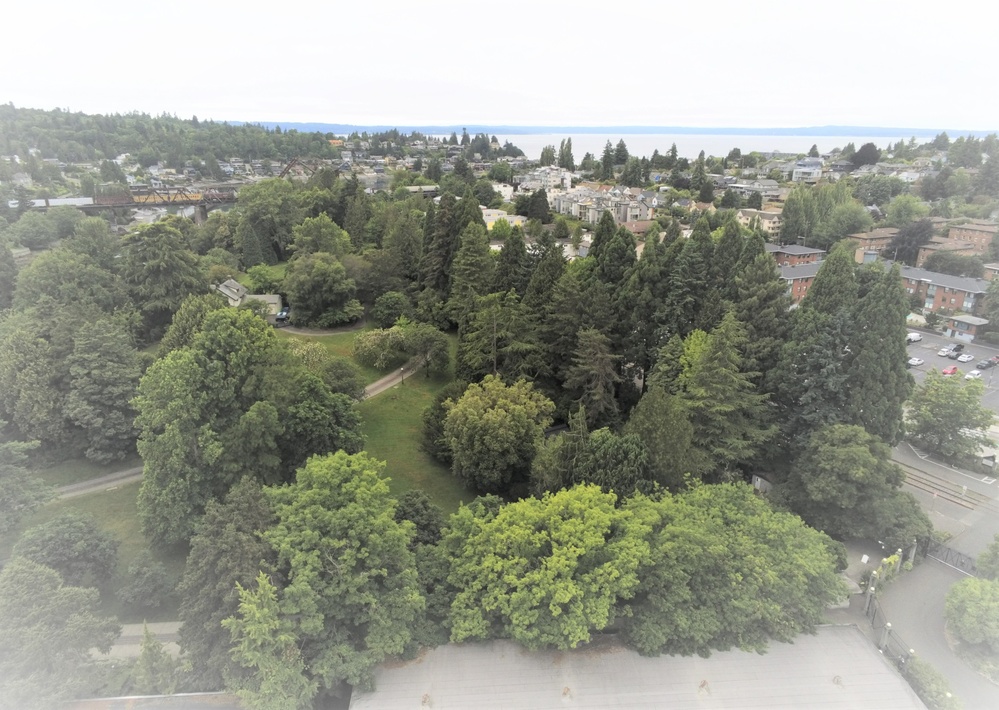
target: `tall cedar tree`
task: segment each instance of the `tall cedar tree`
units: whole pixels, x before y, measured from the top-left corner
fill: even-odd
[[[710,267],[714,252],[714,243],[711,237],[709,224],[705,218],[701,218],[696,224],[690,239],[686,240],[674,267],[670,273],[670,286],[666,301],[663,307],[664,313],[665,336],[670,337],[675,334],[684,337],[694,329],[699,309],[707,298],[710,288]]]
[[[610,339],[596,329],[588,328],[578,332],[578,344],[573,356],[573,366],[568,370],[564,386],[573,393],[579,406],[585,409],[587,418],[587,425],[592,428],[617,424],[620,414],[615,392],[616,386],[622,379],[618,372],[618,362],[620,358],[613,353]]]
[[[594,234],[589,250],[588,255],[593,257],[598,260],[607,245],[617,232],[617,226],[611,211],[605,210],[602,214],[595,229]]]
[[[490,292],[494,279],[495,260],[492,255],[485,229],[473,224],[465,228],[460,236],[461,244],[452,265],[452,289],[448,304],[448,315],[457,324],[460,337],[475,314],[476,300]]]
[[[519,297],[524,297],[530,277],[530,262],[522,230],[511,230],[504,240],[501,250],[497,259],[492,291],[506,292],[513,289]],[[488,274],[481,274],[478,278],[484,282]]]
[[[606,143],[601,160],[599,178],[604,181],[609,181],[614,179],[614,163],[615,155],[613,147],[609,139]]]
[[[246,477],[229,490],[224,502],[210,501],[191,541],[191,547],[178,591],[181,601],[178,614],[181,624],[179,632],[181,646],[191,661],[191,682],[194,687],[221,688],[225,678],[238,677],[239,671],[230,654],[232,639],[230,633],[220,624],[224,619],[237,613],[239,604],[237,584],[249,588],[260,571],[273,572],[276,556],[268,544],[261,539],[261,534],[273,524],[275,518],[258,482]]]
[[[711,265],[711,277],[712,285],[727,301],[734,301],[737,296],[736,282],[735,278],[736,268],[740,261],[745,241],[739,224],[733,216],[724,223],[721,236],[717,242]]]
[[[465,328],[460,334],[456,367],[456,376],[467,381],[476,381],[488,373],[513,380],[523,377],[534,379],[541,370],[545,369],[537,340],[535,319],[519,300],[513,290],[506,293],[492,293],[477,299],[474,313]]]
[[[648,453],[651,479],[669,491],[677,491],[685,487],[687,475],[697,480],[708,471],[710,466],[706,453],[694,446],[693,439],[694,432],[682,399],[666,392],[663,388],[652,386],[644,393],[633,411],[623,430],[625,434],[636,435],[644,442]]]
[[[766,381],[769,373],[775,370],[788,331],[790,299],[786,286],[771,255],[761,253],[735,276],[735,288],[734,311],[736,316],[746,329],[747,341],[744,347],[744,369],[748,372],[758,373],[753,379],[758,385]]]
[[[635,364],[642,374],[650,372],[654,356],[659,347],[658,336],[659,322],[655,319],[658,308],[665,296],[666,275],[664,271],[664,257],[667,247],[660,243],[657,234],[648,234],[641,257],[632,267],[622,290],[625,300],[631,305],[630,324],[630,332],[626,344],[627,360]]]
[[[870,268],[878,278],[875,285],[858,301],[850,348],[852,358],[848,366],[849,395],[847,406],[849,421],[862,427],[869,433],[892,445],[899,443],[903,434],[903,405],[913,390],[914,382],[906,367],[906,319],[909,307],[897,264],[886,272],[879,264]]]
[[[544,235],[537,240],[535,246],[538,252],[537,262],[530,275],[523,301],[526,307],[535,313],[541,314],[551,298],[552,293],[558,281],[564,272],[566,263],[562,245],[553,240],[545,241]]]
[[[745,329],[730,311],[707,338],[703,348],[693,355],[689,364],[680,375],[680,396],[686,404],[694,430],[694,445],[708,454],[715,477],[723,479],[728,478],[741,466],[758,454],[761,448],[775,433],[775,428],[768,423],[766,396],[757,393],[751,379],[752,373],[743,372],[741,350],[746,344]]]

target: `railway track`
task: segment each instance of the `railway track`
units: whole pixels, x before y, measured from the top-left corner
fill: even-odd
[[[905,483],[915,489],[934,494],[935,497],[970,510],[985,508],[999,513],[999,505],[994,500],[983,494],[972,490],[967,490],[952,481],[937,475],[916,469],[906,464],[895,461],[905,474],[906,478]]]

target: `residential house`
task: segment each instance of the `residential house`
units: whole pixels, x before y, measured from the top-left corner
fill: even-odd
[[[248,293],[248,289],[233,279],[229,279],[220,284],[215,284],[213,287],[216,291],[226,297],[231,307],[239,307]]]
[[[487,230],[492,230],[496,222],[500,220],[505,220],[512,226],[525,226],[527,221],[527,217],[520,215],[510,214],[502,210],[496,209],[492,209],[480,206],[486,226]]]
[[[954,252],[966,256],[972,256],[985,252],[978,252],[974,244],[970,242],[945,239],[940,239],[934,238],[931,242],[920,247],[918,253],[916,263],[916,267],[922,267],[930,256],[935,253],[946,252]]]
[[[858,246],[866,251],[874,251],[879,252],[886,248],[891,241],[898,233],[898,229],[893,227],[882,227],[865,232],[855,233],[848,236],[848,238],[856,242]]]
[[[778,245],[765,243],[765,250],[773,256],[778,265],[785,266],[795,266],[803,264],[811,264],[820,262],[826,253],[824,250],[806,247],[798,245]]]
[[[741,226],[748,228],[754,219],[758,219],[760,228],[767,234],[769,238],[775,239],[779,235],[782,222],[782,211],[768,211],[749,209],[739,209],[736,216]]]
[[[802,182],[813,183],[821,179],[823,171],[823,161],[819,158],[805,158],[795,162],[791,172],[791,180],[794,182]]]
[[[999,225],[981,220],[973,220],[967,224],[951,226],[947,238],[952,241],[962,242],[974,245],[975,254],[983,254],[987,252],[999,229]]]

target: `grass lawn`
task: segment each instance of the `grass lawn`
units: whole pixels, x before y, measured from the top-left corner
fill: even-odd
[[[374,457],[387,463],[385,473],[391,479],[390,488],[396,496],[414,488],[420,488],[448,513],[455,512],[461,502],[469,502],[476,496],[451,475],[450,470],[421,450],[422,428],[422,413],[449,379],[445,378],[427,378],[421,373],[416,373],[402,384],[357,405],[363,420],[362,430],[367,440],[366,451]]]
[[[14,530],[0,538],[0,559],[8,558],[15,542],[23,530],[50,520],[65,510],[72,509],[92,514],[97,520],[100,527],[112,533],[119,541],[118,557],[119,561],[117,578],[102,595],[102,606],[105,613],[114,614],[124,623],[147,621],[164,621],[176,619],[178,600],[170,595],[158,609],[143,611],[122,608],[114,596],[114,590],[118,588],[129,566],[147,545],[146,541],[139,528],[137,512],[137,496],[140,483],[134,482],[109,490],[50,503],[34,513]],[[154,557],[164,564],[170,577],[178,582],[183,571],[187,550],[178,550],[154,552]]]
[[[132,468],[142,465],[138,453],[128,458],[108,464],[98,464],[82,458],[69,460],[46,468],[37,469],[36,473],[50,485],[57,487],[85,481],[105,475]]]
[[[376,327],[369,321],[363,328],[345,332],[319,336],[301,336],[286,332],[282,329],[275,330],[279,337],[294,338],[309,342],[316,342],[327,348],[331,353],[351,360],[359,369],[365,382],[370,384],[388,373],[388,369],[384,371],[362,365],[353,358],[353,341],[361,333],[374,329]]]

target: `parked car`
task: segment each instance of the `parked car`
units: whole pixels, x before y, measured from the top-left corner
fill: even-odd
[[[964,379],[968,380],[972,380],[981,378],[982,372],[976,369],[971,371],[966,374]]]
[[[290,308],[285,306],[275,317],[275,324],[286,324],[289,322],[290,314]]]
[[[908,360],[908,366],[912,367],[919,366],[924,364],[924,360],[917,357],[913,357]]]
[[[942,370],[942,376],[951,376],[957,374],[958,370],[957,366],[948,366]]]
[[[975,367],[979,370],[990,369],[988,368],[994,367],[996,363],[989,359],[987,360],[983,360],[977,363]]]
[[[946,345],[939,350],[938,353],[939,356],[948,356],[952,353],[961,353],[964,349],[964,345],[960,343],[952,344]]]
[[[958,362],[965,363],[970,362],[974,360],[974,356],[970,353],[962,353],[957,356]]]
[[[906,337],[907,343],[917,342],[922,340],[922,335],[917,332],[909,332]]]

